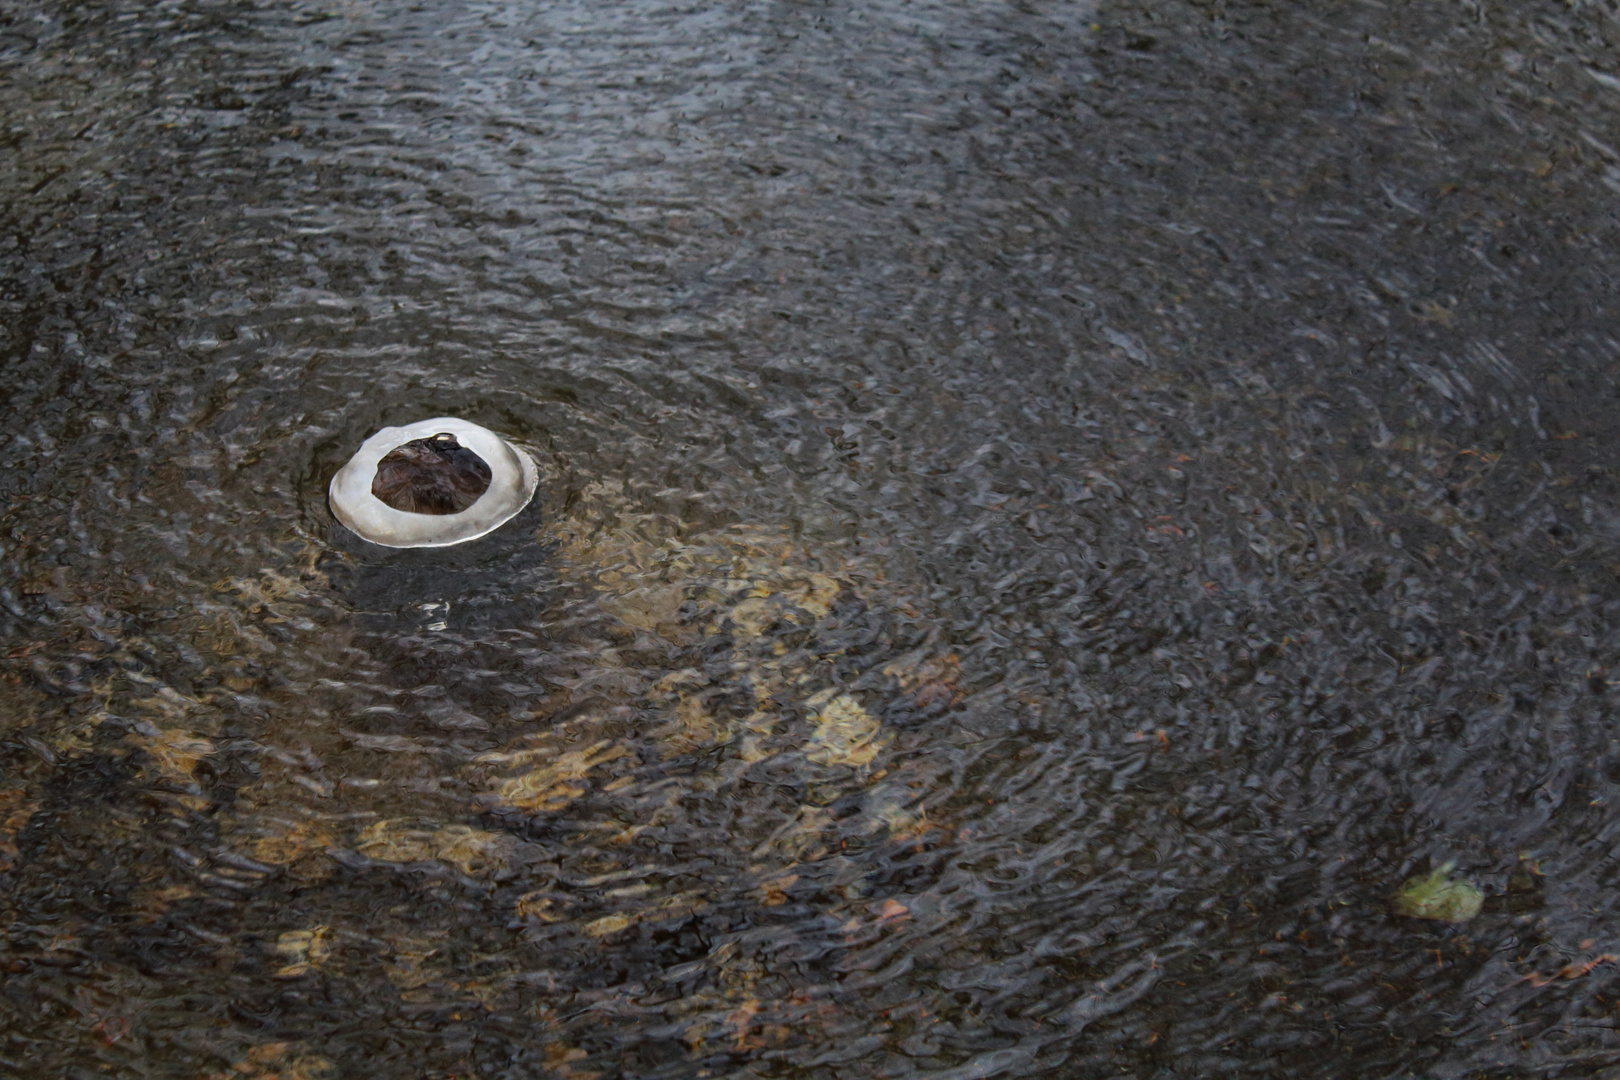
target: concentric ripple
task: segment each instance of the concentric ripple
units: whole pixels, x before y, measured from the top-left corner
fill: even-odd
[[[0,486],[0,1074],[212,1078],[1180,1077],[1588,1076],[1620,1063],[1613,680],[1620,663],[1615,191],[1620,189],[1620,61],[1603,4],[874,0],[871,4],[276,0],[22,0],[1,13]],[[541,498],[496,534],[447,551],[384,551],[348,535],[325,504],[331,473],[379,426],[460,415],[524,447],[542,469]],[[1414,881],[1463,901],[1391,904]]]

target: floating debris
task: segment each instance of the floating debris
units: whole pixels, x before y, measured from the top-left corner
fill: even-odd
[[[1456,862],[1447,862],[1427,876],[1414,877],[1406,882],[1394,896],[1394,907],[1398,914],[1410,917],[1458,923],[1466,922],[1478,915],[1482,907],[1483,893],[1466,880],[1450,878]]]

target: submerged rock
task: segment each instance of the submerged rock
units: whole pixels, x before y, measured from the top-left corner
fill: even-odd
[[[1479,914],[1484,899],[1481,891],[1465,880],[1450,877],[1456,862],[1448,862],[1428,875],[1413,878],[1407,881],[1396,894],[1393,901],[1396,913],[1410,917],[1458,923],[1467,922]]]
[[[815,726],[805,755],[818,764],[857,766],[868,765],[882,748],[881,725],[858,701],[849,695],[824,691],[812,698],[808,704],[814,709],[812,717]]]

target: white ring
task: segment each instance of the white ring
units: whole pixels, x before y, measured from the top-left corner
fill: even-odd
[[[439,417],[403,426],[385,428],[372,435],[334,476],[329,487],[329,502],[338,520],[365,541],[393,548],[442,547],[465,542],[490,533],[519,513],[532,499],[538,487],[538,470],[531,457],[484,427],[453,417]],[[456,514],[438,515],[397,511],[374,496],[371,489],[381,459],[399,446],[443,432],[453,434],[462,446],[476,453],[492,470],[488,488],[470,507]]]

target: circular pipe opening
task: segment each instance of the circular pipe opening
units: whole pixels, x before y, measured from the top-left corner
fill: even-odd
[[[531,501],[538,488],[538,470],[530,456],[487,429],[459,418],[440,417],[375,432],[333,477],[329,487],[329,501],[336,519],[365,541],[393,548],[440,547],[462,543],[488,534],[518,514]]]
[[[379,462],[371,487],[371,494],[391,508],[404,512],[434,515],[456,514],[472,506],[489,488],[492,475],[489,465],[474,452],[460,445],[453,433],[439,432],[428,438],[414,440],[392,450]]]

